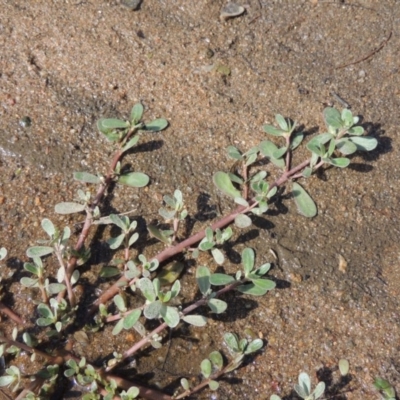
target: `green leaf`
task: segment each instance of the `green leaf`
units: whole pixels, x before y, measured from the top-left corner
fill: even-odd
[[[214,391],[218,389],[219,388],[219,384],[218,382],[214,380],[210,380],[208,383],[209,389],[212,391]]]
[[[188,380],[186,378],[182,378],[180,381],[182,387],[185,391],[190,389],[190,386]]]
[[[156,119],[149,123],[146,123],[143,130],[155,132],[163,130],[168,127],[168,121],[164,119]]]
[[[313,398],[316,400],[323,395],[323,394],[325,390],[325,383],[323,382],[319,382],[316,387],[314,391],[313,392]]]
[[[5,375],[0,377],[0,387],[10,386],[13,382],[17,380],[17,377],[13,375]]]
[[[224,334],[224,340],[229,349],[236,353],[237,353],[241,350],[239,350],[239,345],[238,338],[236,334],[230,333],[229,332]]]
[[[124,145],[121,151],[124,152],[125,152],[131,148],[136,145],[139,139],[139,135],[135,135]]]
[[[120,228],[121,230],[125,232],[128,228],[129,224],[129,220],[126,216],[120,217],[119,215],[113,214],[111,214],[110,213],[109,218],[112,222],[114,224]]]
[[[54,248],[53,247],[45,246],[34,246],[27,249],[26,254],[26,255],[31,258],[38,257],[42,257],[50,254],[54,252]]]
[[[276,120],[281,129],[286,132],[289,130],[287,122],[283,116],[279,114],[276,114],[275,117]]]
[[[269,263],[267,263],[262,265],[256,270],[256,274],[259,276],[262,276],[266,274],[269,270],[271,266],[271,264]]]
[[[29,288],[30,287],[39,287],[38,281],[37,277],[36,279],[26,277],[22,277],[24,278],[21,278],[20,283],[24,286]]]
[[[189,315],[182,317],[182,320],[192,325],[200,327],[205,326],[207,322],[207,320],[204,316],[200,315]]]
[[[338,151],[345,155],[349,155],[352,154],[357,151],[357,146],[348,138],[344,138],[337,140],[335,144]]]
[[[213,313],[219,314],[224,312],[225,311],[227,307],[227,303],[219,299],[213,298],[209,300],[208,300],[207,304]]]
[[[85,182],[83,183],[99,184],[101,181],[99,177],[95,175],[85,172],[74,172],[73,175],[74,179],[78,181]]]
[[[350,160],[347,158],[329,158],[331,159],[327,159],[327,161],[328,163],[337,167],[343,168],[347,167],[350,163]]]
[[[138,124],[142,118],[143,112],[143,105],[140,103],[138,103],[134,105],[131,111],[130,118],[131,123],[134,125]]]
[[[361,137],[351,137],[350,140],[357,146],[357,150],[364,151],[369,151],[373,150],[377,147],[378,143],[377,139],[369,136],[365,136]]]
[[[300,145],[304,138],[304,136],[303,132],[296,132],[292,137],[290,143],[290,149],[293,150],[294,150]]]
[[[225,259],[224,255],[223,254],[219,249],[215,248],[211,250],[212,255],[215,261],[218,265],[222,265],[224,263]]]
[[[244,214],[238,214],[235,218],[234,222],[237,227],[243,229],[241,228],[246,228],[252,225],[252,221],[251,218]]]
[[[229,157],[236,160],[240,160],[242,159],[242,155],[241,153],[236,147],[232,146],[228,146],[226,150],[227,152]]]
[[[113,301],[117,307],[119,311],[124,312],[126,311],[126,306],[124,298],[119,294],[118,293],[115,297],[114,295]]]
[[[238,286],[237,289],[238,290],[242,293],[250,295],[259,296],[265,295],[266,292],[273,289],[276,286],[274,282],[266,279],[262,279],[256,280],[254,279],[252,283],[250,283]],[[265,282],[260,282],[263,281]]]
[[[201,363],[201,371],[204,377],[207,378],[211,375],[212,367],[211,363],[209,359],[204,359]]]
[[[274,155],[272,155],[274,159],[279,159],[285,155],[288,149],[287,147],[283,147],[278,149],[272,154]]]
[[[310,218],[315,216],[317,213],[317,208],[314,202],[308,193],[304,190],[302,186],[296,182],[294,182],[292,188],[292,193],[297,207],[300,214]]]
[[[241,196],[240,191],[236,189],[233,185],[231,180],[228,174],[224,172],[220,171],[216,173],[215,173],[213,177],[214,184],[224,193],[229,196],[233,198],[239,197]]]
[[[349,129],[347,133],[350,135],[359,136],[363,135],[364,131],[364,128],[360,126],[355,126],[350,129]]]
[[[113,238],[108,239],[107,242],[112,250],[117,249],[122,243],[123,242],[126,235],[123,233],[118,236]]]
[[[205,266],[199,266],[196,271],[196,280],[200,291],[203,295],[207,294],[210,288],[210,270]]]
[[[156,297],[155,291],[154,288],[152,281],[148,278],[141,278],[138,283],[138,286],[141,291],[148,301],[153,302],[155,301]]]
[[[270,159],[270,161],[280,168],[284,168],[285,167],[285,163],[283,159],[277,159],[273,157],[273,155],[278,149],[276,145],[272,142],[268,140],[261,142],[259,145],[260,152],[266,157]]]
[[[244,268],[245,276],[246,276],[252,271],[254,267],[255,255],[254,250],[251,248],[245,248],[242,253],[242,263]]]
[[[254,340],[248,344],[245,350],[245,354],[250,354],[255,352],[261,349],[262,348],[264,343],[263,342],[261,339],[256,339]]]
[[[219,273],[215,273],[210,276],[210,283],[215,286],[224,286],[232,283],[235,282],[235,279],[231,276],[225,274]]]
[[[343,122],[344,121],[346,126],[350,126],[353,125],[353,117],[352,112],[348,109],[343,109],[341,114],[341,118]]]
[[[127,186],[136,187],[142,187],[146,186],[149,182],[149,178],[146,174],[139,172],[133,172],[119,176],[118,181],[120,183]]]
[[[161,301],[159,300],[157,300],[146,305],[143,312],[144,316],[148,319],[152,319],[160,317],[159,316],[163,305]]]
[[[40,303],[37,308],[38,313],[43,317],[48,318],[54,318],[53,312],[51,310],[46,304],[42,303]]]
[[[151,236],[166,244],[170,244],[169,238],[163,234],[164,233],[155,226],[150,224],[147,227],[148,230]]]
[[[72,202],[62,202],[55,205],[55,212],[59,214],[64,214],[64,215],[68,214],[77,213],[81,212],[85,210],[85,205],[83,204]]]
[[[163,304],[161,308],[160,313],[162,317],[165,322],[170,328],[174,328],[178,325],[180,320],[180,316],[178,310],[174,307],[167,306]]]
[[[141,310],[139,309],[135,309],[137,310],[134,310],[124,317],[123,327],[127,330],[132,328],[139,319],[139,318],[141,314]]]
[[[129,123],[125,121],[117,119],[111,118],[113,119],[103,119],[105,118],[98,120],[97,125],[99,131],[105,134],[106,134],[110,133],[116,129],[121,129],[129,127]]]
[[[112,331],[113,336],[114,335],[118,335],[123,329],[124,321],[123,317],[122,319],[120,319],[114,327]]]
[[[327,126],[330,126],[337,129],[341,128],[343,125],[343,123],[340,112],[334,108],[330,107],[328,107],[324,109],[323,113],[323,117]]]
[[[121,271],[117,268],[113,267],[103,267],[100,273],[100,277],[105,278],[107,278],[115,276],[120,275]]]
[[[306,167],[302,172],[302,176],[306,178],[310,177],[311,176],[313,171],[311,167]]]
[[[218,351],[214,351],[209,354],[209,358],[212,364],[218,369],[222,369],[223,365],[223,358],[220,352]]]
[[[58,283],[50,283],[47,288],[50,295],[58,294],[59,293],[66,289],[66,287],[64,284]]]
[[[45,218],[41,221],[41,225],[50,238],[55,234],[56,230],[54,225],[49,219]]]
[[[286,133],[280,129],[277,128],[271,125],[264,125],[263,128],[266,133],[275,136],[282,136]]]

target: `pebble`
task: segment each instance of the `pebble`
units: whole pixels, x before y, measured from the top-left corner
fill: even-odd
[[[240,6],[235,3],[231,2],[228,2],[222,9],[220,15],[220,20],[222,21],[226,21],[227,19],[236,17],[242,15],[246,9],[242,6]]]

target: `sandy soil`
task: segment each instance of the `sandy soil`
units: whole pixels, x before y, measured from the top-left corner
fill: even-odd
[[[256,249],[258,263],[274,262],[271,274],[278,281],[278,288],[261,299],[229,296],[230,312],[211,321],[207,328],[173,332],[171,347],[137,359],[137,370],[142,379],[173,391],[180,377],[197,377],[201,360],[212,350],[221,348],[223,331],[241,331],[248,326],[265,339],[265,351],[224,381],[213,399],[267,399],[279,388],[282,398],[292,399],[291,389],[300,371],[307,371],[315,384],[317,376],[328,384],[327,399],[379,399],[372,385],[375,376],[385,377],[400,391],[399,338],[400,253],[399,244],[399,157],[398,112],[400,103],[399,38],[400,5],[398,1],[297,1],[247,0],[245,15],[223,22],[218,18],[225,0],[144,0],[139,10],[133,12],[118,1],[52,0],[0,0],[0,245],[8,249],[7,269],[17,269],[16,282],[19,278],[27,247],[46,235],[40,229],[41,218],[48,217],[61,226],[80,221],[54,215],[54,204],[73,199],[80,185],[72,180],[72,171],[104,172],[111,152],[109,144],[99,134],[94,123],[101,117],[127,117],[133,104],[141,100],[146,110],[145,118],[165,117],[171,124],[165,132],[145,136],[140,151],[130,154],[125,161],[151,176],[151,185],[144,191],[118,187],[107,210],[121,212],[133,209],[148,222],[156,220],[162,197],[178,188],[183,191],[191,216],[197,215],[194,231],[210,222],[200,217],[205,200],[211,211],[221,207],[223,214],[234,206],[213,188],[212,173],[233,167],[224,150],[230,144],[245,150],[265,139],[261,125],[272,122],[277,112],[301,122],[311,134],[323,128],[321,112],[327,104],[341,108],[347,103],[369,133],[380,141],[377,149],[369,155],[353,157],[351,166],[345,170],[330,169],[304,183],[318,205],[319,215],[310,221],[298,215],[292,203],[285,199],[246,232],[237,232],[226,271],[236,271],[236,254],[248,245]],[[114,340],[107,328],[104,333],[90,336],[90,347],[75,350],[95,363],[114,352],[126,349],[126,336]],[[101,230],[95,234],[96,253],[83,274],[88,283],[96,282],[96,273],[112,256],[103,244],[110,232]],[[21,313],[30,294],[7,280],[4,302]],[[340,379],[336,363],[343,357],[350,361],[350,379]],[[9,334],[14,324],[2,317],[2,330]],[[183,279],[189,293],[193,288],[193,275]],[[348,262],[345,272],[339,270],[339,254]],[[33,123],[28,127],[21,126],[21,120],[28,115]],[[150,257],[157,248],[152,245],[145,251]],[[279,262],[274,261],[270,248],[278,255]],[[207,390],[197,398],[210,398]],[[68,398],[67,391],[57,398]]]

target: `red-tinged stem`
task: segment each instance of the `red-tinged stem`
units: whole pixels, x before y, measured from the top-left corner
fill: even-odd
[[[138,384],[119,377],[111,374],[107,374],[106,378],[109,380],[113,380],[117,383],[118,387],[122,388],[126,390],[133,386],[137,387],[139,390],[139,397],[149,400],[172,400],[172,397],[154,389],[144,387]]]
[[[9,308],[6,306],[1,302],[0,303],[0,312],[1,312],[6,315],[15,322],[21,325],[24,325],[24,321],[16,314]]]
[[[205,237],[205,229],[200,231],[196,234],[174,246],[166,248],[153,258],[152,260],[156,260],[160,263],[180,253],[186,249],[190,248]],[[233,222],[237,215],[250,211],[253,208],[258,204],[254,198],[248,201],[249,207],[241,206],[237,207],[233,212],[211,225],[212,230],[220,229],[228,225]],[[122,277],[102,294],[93,304],[89,310],[90,315],[96,311],[99,305],[105,303],[116,294],[117,294],[126,278]],[[281,177],[271,184],[270,189],[281,186],[290,179],[298,172],[305,168],[310,162],[310,158],[289,171],[284,172]],[[131,285],[132,281],[128,284]]]
[[[105,372],[108,372],[115,368],[118,364],[127,358],[133,355],[144,346],[150,342],[153,336],[159,334],[169,326],[164,322],[147,335],[140,340],[140,341],[136,343],[129,349],[122,354],[122,358],[118,359],[118,361],[105,369]],[[186,315],[201,306],[207,304],[208,300],[207,298],[201,298],[201,299],[189,306],[184,309],[181,313],[182,316]],[[241,280],[242,281],[237,281],[221,289],[215,293],[215,298],[217,298],[223,294],[234,289],[245,282]]]

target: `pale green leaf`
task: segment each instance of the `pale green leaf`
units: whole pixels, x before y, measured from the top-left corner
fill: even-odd
[[[135,125],[139,123],[142,117],[143,113],[143,105],[140,103],[138,103],[134,105],[131,111],[130,118],[132,124]]]
[[[234,221],[236,226],[239,228],[246,228],[252,225],[252,221],[251,218],[244,214],[240,214],[236,216]]]
[[[141,314],[141,310],[139,309],[135,309],[137,310],[134,310],[124,317],[123,321],[124,319],[123,325],[124,329],[128,330],[132,328],[138,320]]]
[[[74,172],[73,175],[75,180],[80,181],[86,183],[94,184],[98,184],[101,182],[99,177],[90,173],[84,172]]]
[[[54,252],[54,248],[53,247],[45,246],[34,246],[27,249],[26,254],[26,255],[31,258],[38,257],[42,257],[50,254]]]
[[[219,299],[213,298],[209,300],[208,300],[207,304],[212,312],[218,314],[222,313],[226,310],[227,306],[227,303]]]
[[[357,147],[358,150],[363,151],[369,151],[373,150],[377,147],[378,143],[377,139],[369,136],[357,137],[352,136],[350,139]]]
[[[170,328],[174,328],[178,325],[180,320],[180,316],[178,310],[174,307],[167,306],[163,304],[161,308],[160,313],[162,317],[165,322]]]
[[[220,171],[216,173],[215,173],[213,177],[214,184],[225,194],[233,198],[241,197],[240,191],[236,189],[233,185],[231,180],[228,174],[224,172]]]
[[[292,189],[292,192],[296,205],[300,214],[310,218],[317,215],[317,208],[314,202],[310,196],[301,185],[294,181]]]
[[[168,121],[164,119],[156,119],[149,123],[146,123],[144,127],[145,130],[155,132],[163,130],[168,127]]]
[[[41,221],[41,225],[42,227],[49,236],[49,237],[53,237],[56,231],[54,224],[49,219],[45,218]]]
[[[146,186],[149,182],[149,178],[146,174],[139,172],[133,172],[122,175],[119,176],[118,181],[121,184],[132,187],[138,187],[138,188]]]
[[[192,325],[200,327],[205,326],[207,322],[207,320],[204,316],[200,315],[189,315],[182,317],[182,320]]]
[[[211,375],[212,367],[211,363],[209,359],[204,359],[201,363],[201,371],[204,377],[207,378]]]
[[[55,205],[55,212],[59,214],[68,214],[77,213],[81,212],[85,210],[85,205],[83,204],[72,202],[62,202]]]
[[[251,248],[245,248],[242,253],[241,257],[244,270],[246,276],[252,271],[254,267],[255,255],[254,250]]]
[[[330,107],[328,107],[324,109],[323,114],[324,119],[327,126],[330,126],[337,129],[341,128],[343,125],[343,123],[340,112],[334,108]]]
[[[196,272],[196,280],[201,293],[204,295],[209,291],[210,287],[210,270],[205,266],[198,266]]]
[[[219,273],[215,273],[210,276],[210,283],[215,286],[224,286],[232,283],[236,281],[235,280],[234,277],[225,274]]]

